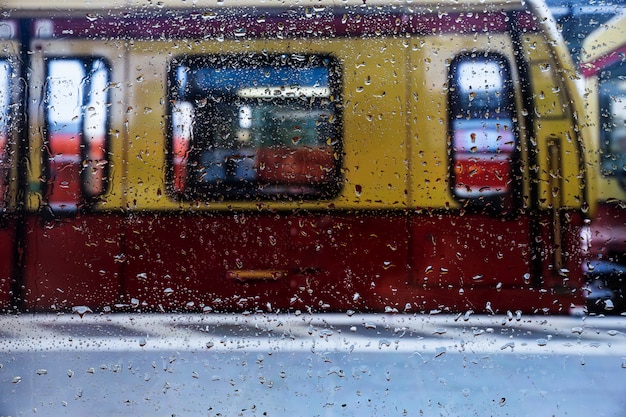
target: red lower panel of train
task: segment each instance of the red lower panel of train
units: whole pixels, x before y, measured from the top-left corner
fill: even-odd
[[[29,311],[67,310],[75,306],[88,306],[95,310],[188,311],[368,311],[415,312],[437,310],[450,311],[503,312],[507,310],[567,312],[572,304],[579,304],[582,281],[579,268],[577,219],[570,220],[570,230],[564,234],[563,252],[568,263],[555,271],[551,251],[543,249],[551,238],[541,235],[531,242],[528,218],[504,219],[480,215],[384,213],[339,213],[261,214],[245,212],[224,214],[168,214],[155,212],[143,214],[95,216],[89,215],[46,222],[34,217],[28,219],[22,277],[24,290],[22,307]]]

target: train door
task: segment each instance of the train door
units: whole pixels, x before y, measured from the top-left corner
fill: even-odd
[[[12,307],[12,294],[14,287],[14,279],[16,256],[16,242],[18,221],[16,200],[17,196],[16,159],[19,132],[16,126],[19,109],[18,105],[20,96],[18,79],[20,75],[19,57],[19,46],[17,42],[9,39],[15,36],[16,26],[6,21],[2,28],[10,33],[0,33],[0,309],[8,309]],[[6,36],[6,40],[1,39]]]
[[[88,303],[91,307],[102,308],[115,304],[120,294],[121,271],[124,257],[121,238],[122,218],[116,208],[122,193],[113,181],[118,178],[113,156],[121,157],[118,143],[123,133],[113,128],[114,107],[120,103],[122,68],[118,68],[120,47],[113,42],[101,42],[94,40],[32,39],[29,50],[30,73],[29,86],[29,148],[26,167],[28,179],[26,204],[27,208],[25,232],[23,239],[24,262],[21,278],[26,289],[23,295],[24,308],[35,310],[65,309]],[[42,37],[62,29],[47,21],[34,21],[32,32]]]
[[[418,287],[435,290],[436,299],[422,300],[428,305],[455,309],[501,310],[511,305],[534,305],[527,297],[539,297],[538,293],[531,294],[527,290],[533,286],[533,235],[530,209],[528,167],[529,149],[528,128],[525,124],[522,82],[514,44],[509,34],[503,32],[463,37],[455,33],[429,37],[412,55],[412,87],[415,91],[413,106],[413,146],[414,204],[418,206],[431,205],[435,210],[413,219],[415,283]],[[480,301],[470,303],[467,298]]]

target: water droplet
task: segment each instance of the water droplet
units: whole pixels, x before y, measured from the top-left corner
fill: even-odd
[[[488,302],[490,301],[486,302],[485,310],[490,314],[495,314],[495,313],[492,308],[491,303],[492,302]]]
[[[509,343],[506,343],[499,348],[502,350],[504,350],[508,348],[511,348],[512,351],[516,343],[512,342],[507,342]]]
[[[378,344],[379,349],[381,349],[383,347],[388,347],[392,344],[391,343],[389,340],[385,339],[381,339]]]
[[[93,313],[93,311],[87,306],[74,306],[73,308],[72,306],[72,311],[74,314],[78,314],[82,319],[86,313]]]
[[[345,377],[344,372],[341,368],[334,366],[335,367],[331,367],[327,373],[329,375],[335,374],[341,378]]]
[[[581,327],[573,327],[572,329],[572,333],[578,334],[582,334],[583,330],[583,328]]]
[[[538,346],[546,346],[548,342],[547,339],[539,338],[541,339],[537,339],[537,342],[536,340]]]
[[[14,384],[18,384],[22,381],[22,377],[20,376],[16,376],[12,378],[12,383]]]

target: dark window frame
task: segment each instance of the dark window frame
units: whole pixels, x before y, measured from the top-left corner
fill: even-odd
[[[62,209],[50,207],[49,212],[53,213],[54,217],[75,214],[79,211],[86,212],[93,208],[93,205],[101,201],[102,196],[108,192],[110,185],[110,162],[109,158],[111,146],[111,113],[110,109],[111,95],[109,87],[111,81],[112,67],[107,57],[95,55],[56,55],[44,57],[44,68],[45,86],[43,99],[44,107],[44,123],[43,127],[44,139],[44,151],[42,155],[42,173],[47,182],[41,184],[43,195],[47,197],[50,193],[51,171],[51,151],[49,147],[50,141],[50,120],[48,108],[48,101],[50,85],[48,81],[50,74],[50,64],[55,61],[79,61],[85,70],[85,77],[81,80],[82,87],[81,120],[79,125],[81,166],[80,171],[80,195],[75,208]],[[88,144],[86,137],[88,108],[90,96],[89,92],[94,72],[93,67],[98,61],[106,73],[107,79],[104,93],[106,97],[102,109],[106,112],[104,118],[104,153],[105,161],[102,165],[102,181],[99,193],[93,193],[87,187],[87,175],[89,155]]]
[[[516,91],[512,77],[513,71],[510,60],[504,55],[497,52],[478,51],[470,53],[462,53],[455,56],[450,62],[448,77],[448,139],[450,192],[454,200],[460,203],[462,208],[472,212],[507,217],[516,213],[519,209],[522,192],[521,145],[520,131],[518,121],[518,107],[516,99]],[[458,83],[458,74],[460,65],[465,62],[476,62],[495,62],[500,66],[502,85],[502,93],[508,97],[507,109],[503,109],[498,113],[510,118],[511,123],[510,130],[514,143],[509,162],[510,168],[510,184],[507,188],[507,192],[491,195],[480,195],[476,197],[459,195],[457,191],[457,176],[456,172],[457,152],[455,144],[455,123],[461,110],[460,101],[461,90]],[[499,118],[484,118],[476,117],[472,118],[470,113],[469,119],[489,121],[493,121]]]
[[[168,65],[168,92],[167,175],[168,191],[172,197],[179,200],[198,201],[270,201],[329,200],[340,194],[343,182],[341,171],[343,142],[342,91],[342,69],[338,59],[330,55],[289,53],[278,54],[258,53],[230,53],[222,54],[186,55],[174,58]],[[295,185],[268,180],[264,183],[254,180],[248,183],[246,179],[229,182],[201,183],[196,176],[201,175],[193,170],[200,162],[200,153],[203,149],[199,139],[193,134],[186,155],[184,185],[181,189],[173,184],[180,179],[174,177],[175,162],[173,112],[177,103],[193,100],[206,100],[208,97],[194,97],[198,92],[181,84],[177,77],[178,68],[186,68],[192,71],[200,71],[204,69],[254,69],[267,67],[279,70],[302,69],[321,67],[327,68],[330,93],[329,97],[310,97],[308,106],[321,106],[322,101],[332,117],[328,124],[330,142],[327,146],[332,153],[332,166],[328,166],[328,172],[322,181],[313,185],[300,183]],[[302,97],[281,97],[282,102],[303,104]],[[296,154],[298,149],[309,149],[312,153],[316,147],[296,146],[291,148]],[[204,129],[211,128],[211,121],[206,119]],[[278,99],[264,99],[271,103]],[[251,149],[265,149],[259,146]],[[199,130],[195,124],[193,130]],[[242,159],[248,158],[243,154]]]

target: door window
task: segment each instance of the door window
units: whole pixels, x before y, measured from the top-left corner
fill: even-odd
[[[47,187],[46,194],[48,204],[54,213],[73,212],[91,202],[105,191],[107,164],[108,94],[109,70],[102,59],[92,58],[54,58],[47,61],[46,96],[45,116],[47,163]]]
[[[461,56],[452,62],[450,73],[450,139],[452,163],[452,189],[454,196],[468,207],[493,210],[501,212],[511,208],[515,180],[514,169],[517,150],[516,130],[514,124],[514,95],[509,64],[504,57],[494,54],[479,54],[481,55]]]
[[[602,150],[602,173],[606,176],[616,176],[622,184],[626,183],[626,70],[626,66],[620,63],[603,71],[600,75],[599,95],[600,101],[600,135]]]

